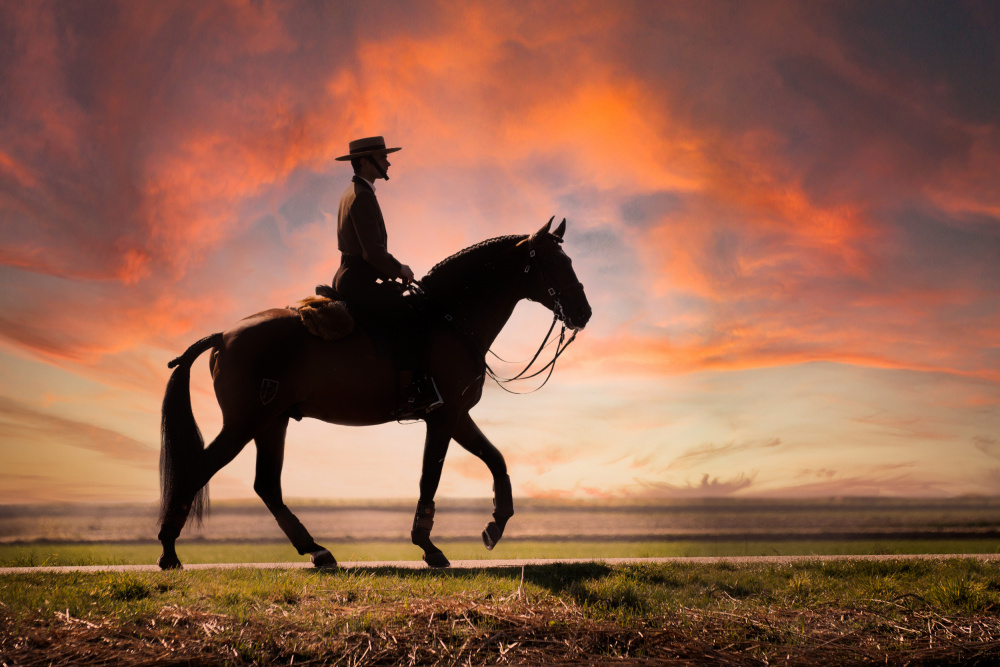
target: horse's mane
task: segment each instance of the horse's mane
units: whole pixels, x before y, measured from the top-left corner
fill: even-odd
[[[470,286],[474,275],[490,265],[504,251],[526,239],[528,235],[509,235],[488,239],[466,248],[439,262],[421,280],[422,286],[430,292],[450,292]]]

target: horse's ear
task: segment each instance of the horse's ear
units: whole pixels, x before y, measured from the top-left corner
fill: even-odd
[[[551,225],[554,220],[554,216],[552,216],[548,222],[537,232],[534,236],[539,238],[544,236],[549,233]]]
[[[562,239],[566,229],[566,219],[564,218],[554,232],[552,232],[555,237],[561,240]]]

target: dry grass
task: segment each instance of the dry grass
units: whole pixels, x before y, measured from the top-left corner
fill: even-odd
[[[195,577],[191,575],[76,577],[71,584],[84,594],[71,603],[80,611],[58,610],[55,594],[44,600],[26,597],[19,608],[0,602],[0,658],[7,665],[90,664],[94,665],[211,664],[403,665],[766,664],[996,664],[1000,658],[1000,607],[995,603],[991,572],[972,565],[957,564],[908,574],[881,570],[744,568],[556,568],[523,578],[509,572],[505,578],[437,573],[363,573],[353,576],[300,573]],[[910,586],[930,574],[943,574],[962,586],[929,582],[920,592],[873,599],[871,591]],[[859,594],[816,592],[825,585],[842,586],[844,576],[857,578]]]
[[[423,665],[570,665],[603,662],[618,664],[917,664],[995,664],[1000,652],[997,615],[949,618],[930,612],[911,612],[903,622],[871,611],[852,608],[764,610],[754,615],[688,609],[629,628],[590,619],[581,611],[557,600],[498,602],[485,605],[469,599],[451,599],[408,604],[391,609],[347,605],[323,608],[322,628],[288,618],[277,604],[264,608],[258,617],[246,620],[174,606],[163,607],[157,614],[124,622],[107,619],[95,623],[63,612],[22,625],[17,636],[4,635],[0,649],[5,664],[26,666],[57,664],[130,665],[176,664]],[[384,624],[367,623],[362,616],[372,613],[394,619]]]

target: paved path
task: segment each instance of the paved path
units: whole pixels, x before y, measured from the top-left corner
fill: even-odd
[[[914,554],[910,555],[821,555],[787,556],[713,557],[612,558],[598,559],[518,559],[496,560],[462,560],[452,561],[450,570],[487,569],[550,565],[557,563],[603,563],[609,565],[655,563],[693,564],[708,564],[724,562],[735,564],[759,564],[763,563],[790,564],[801,562],[823,562],[847,560],[861,561],[976,559],[981,561],[1000,562],[1000,554]],[[154,572],[160,569],[154,564],[144,565],[107,565],[28,567],[0,567],[0,575],[13,574],[87,572]],[[190,564],[183,566],[188,570],[229,569],[251,568],[258,569],[312,569],[311,563],[304,561],[277,563]],[[338,563],[341,569],[369,568],[388,569],[424,569],[428,567],[421,561],[367,561]]]

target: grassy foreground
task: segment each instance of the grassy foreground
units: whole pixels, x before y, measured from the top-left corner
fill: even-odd
[[[651,564],[622,566],[566,564],[479,571],[360,569],[341,571],[243,569],[136,573],[22,573],[0,577],[0,659],[8,665],[189,663],[196,664],[541,664],[680,664],[703,663],[732,664],[995,664],[1000,657],[1000,573],[996,565],[967,558],[942,561],[812,561],[794,564]]]

